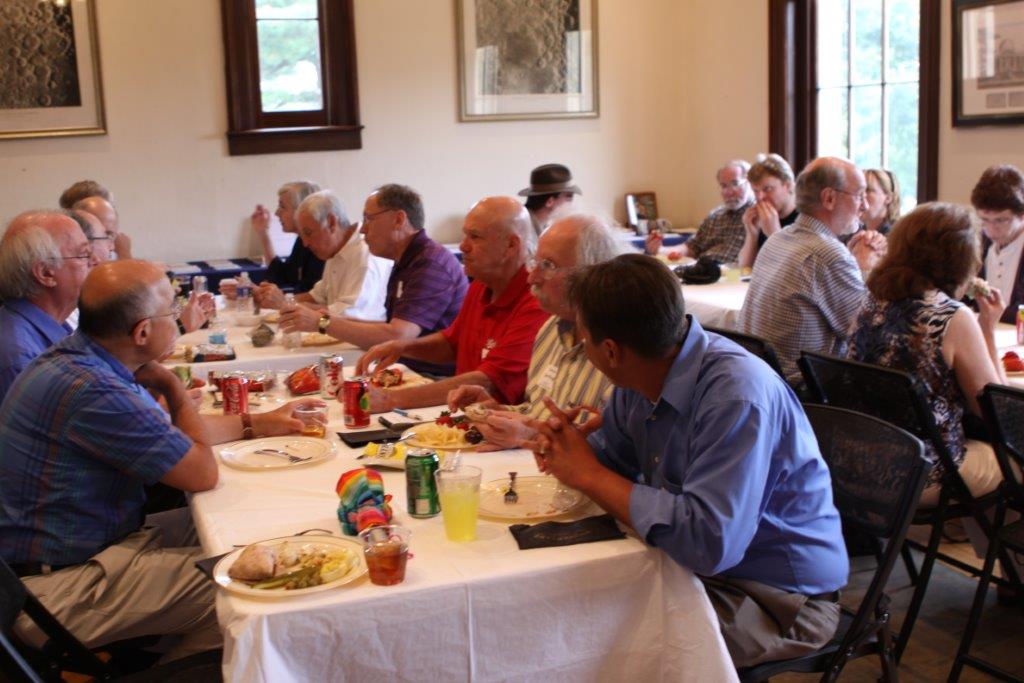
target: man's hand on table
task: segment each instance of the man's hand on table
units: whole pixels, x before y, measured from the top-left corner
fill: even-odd
[[[398,361],[403,354],[407,342],[404,340],[394,340],[372,346],[368,351],[359,358],[356,365],[355,374],[360,375],[364,375],[369,373],[370,367],[373,363],[377,363],[377,367],[382,368],[388,367]]]
[[[497,409],[502,405],[490,395],[484,387],[477,385],[463,385],[448,392],[447,401],[448,407],[451,412],[455,412],[463,409],[467,406],[473,404],[482,404],[482,408]]]
[[[574,422],[583,410],[590,412],[594,409],[586,407],[577,407],[563,411],[549,398],[544,398],[545,404],[551,412],[551,417],[545,420],[529,420],[526,424],[537,432],[537,436],[524,445],[532,450],[541,472],[550,473],[566,485],[583,490],[594,473],[604,470],[585,437],[601,427],[602,416],[594,410],[594,415],[582,425],[576,426]]]
[[[391,390],[374,386],[371,383],[368,387],[369,402],[370,406],[369,411],[371,414],[384,413],[388,412],[397,407],[401,407],[394,402]]]
[[[499,410],[491,410],[485,420],[472,422],[484,437],[484,441],[478,450],[481,452],[523,447],[537,438],[538,433],[530,424],[531,418],[516,412]]]
[[[280,315],[280,328],[286,332],[303,331],[310,332],[314,332],[318,331],[318,325],[321,315],[320,311],[303,305],[298,305],[288,311],[282,311]]]
[[[280,309],[284,304],[284,294],[278,286],[269,282],[262,282],[259,286],[253,289],[253,297],[256,304],[262,308],[271,309]]]
[[[301,432],[303,425],[302,421],[292,415],[296,408],[323,407],[327,403],[317,398],[305,398],[292,401],[270,412],[251,414],[253,430],[258,437],[286,435]]]

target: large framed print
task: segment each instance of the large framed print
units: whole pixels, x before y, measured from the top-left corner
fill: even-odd
[[[0,6],[0,72],[0,139],[106,134],[96,26],[95,0],[1,0]]]
[[[953,126],[961,126],[1018,123],[1024,122],[1024,0],[955,0],[953,6]]]
[[[597,11],[597,0],[456,0],[461,121],[589,117],[598,116]]]

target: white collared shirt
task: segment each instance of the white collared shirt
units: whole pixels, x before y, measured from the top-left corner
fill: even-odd
[[[1024,230],[1014,240],[1001,249],[994,243],[989,247],[985,262],[985,273],[988,283],[1001,292],[1004,302],[1010,302],[1024,243]]]
[[[327,306],[332,315],[343,315],[364,320],[381,321],[386,320],[385,302],[387,284],[393,264],[391,260],[381,258],[371,255],[363,237],[359,232],[354,232],[344,246],[332,257],[325,262],[322,279],[315,284],[309,295],[318,303]]]

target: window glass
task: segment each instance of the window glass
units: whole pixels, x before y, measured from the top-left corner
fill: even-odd
[[[883,45],[882,36],[882,9],[883,3],[878,0],[851,0],[850,24],[852,61],[852,84],[872,84],[881,82]]]
[[[318,5],[316,0],[256,0],[257,33],[259,58],[261,107],[264,112],[306,111],[323,109],[323,96],[321,80],[322,66],[320,50]]]
[[[895,174],[899,181],[904,212],[912,209],[915,203],[918,174],[918,158],[917,154],[919,135],[919,88],[917,83],[891,85],[886,90],[886,111],[888,119],[886,147],[888,151],[887,168]]]
[[[862,169],[877,168],[883,165],[882,156],[882,127],[880,117],[882,106],[882,87],[878,85],[858,86],[851,89],[850,98],[850,158]]]
[[[833,46],[827,50],[819,50],[817,61],[817,81],[819,89],[848,84],[848,24],[849,0],[819,0],[816,13],[817,21],[816,31],[819,44]]]
[[[817,147],[819,156],[834,156],[847,157],[849,148],[848,131],[848,90],[845,86],[819,90],[818,98],[818,136]]]

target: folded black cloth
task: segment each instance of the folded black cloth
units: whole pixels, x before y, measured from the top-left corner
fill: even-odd
[[[511,525],[509,528],[521,550],[546,547],[553,547],[624,538],[625,534],[619,528],[611,515],[605,514],[587,518],[573,522],[545,522],[534,525],[520,524]]]
[[[687,266],[678,266],[674,270],[678,277],[686,284],[711,284],[717,282],[721,276],[721,270],[718,262],[707,256],[701,256],[694,264]]]
[[[210,579],[211,581],[214,580],[213,571],[216,564],[229,553],[225,553],[220,555],[197,561],[194,564],[196,568]]]

